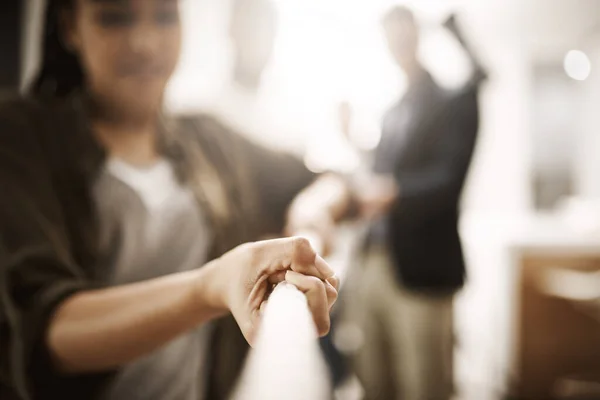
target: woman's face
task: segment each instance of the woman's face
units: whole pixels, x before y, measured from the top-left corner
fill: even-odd
[[[88,88],[104,107],[133,116],[143,116],[160,110],[165,87],[177,64],[181,45],[181,31],[178,0],[75,0],[76,6],[73,11],[67,15],[67,43],[78,55],[83,68]]]

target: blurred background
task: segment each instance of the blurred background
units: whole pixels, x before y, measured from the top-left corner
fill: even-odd
[[[387,51],[379,23],[385,11],[397,3],[412,7],[422,27],[420,59],[442,87],[460,87],[469,75],[470,66],[457,41],[440,26],[450,13],[456,13],[462,28],[490,75],[480,95],[481,121],[478,144],[463,197],[460,230],[465,249],[469,279],[455,304],[457,399],[545,398],[600,398],[600,278],[600,0],[423,0],[408,2],[385,0],[272,0],[277,14],[276,35],[266,28],[265,37],[272,37],[274,48],[258,87],[235,88],[231,82],[237,76],[230,36],[233,0],[183,0],[185,40],[181,63],[168,91],[167,106],[173,112],[206,111],[217,114],[262,144],[298,154],[313,171],[334,170],[348,173],[360,170],[362,154],[378,146],[382,115],[406,89],[406,82]],[[20,89],[31,77],[36,67],[42,2],[34,0],[4,1],[1,6],[0,67],[0,94]],[[351,110],[351,119],[340,118],[340,110]]]

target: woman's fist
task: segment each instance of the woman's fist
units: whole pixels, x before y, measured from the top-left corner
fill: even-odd
[[[285,280],[294,285],[306,295],[308,304],[319,334],[324,335],[329,332],[330,322],[329,311],[337,298],[338,280],[330,267],[314,250],[307,239],[296,237],[244,244],[234,249],[212,263],[206,268],[211,268],[209,275],[209,289],[217,304],[231,311],[246,338],[251,345],[260,322],[262,309],[275,285]]]

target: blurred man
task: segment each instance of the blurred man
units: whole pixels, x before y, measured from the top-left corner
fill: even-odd
[[[245,134],[251,141],[266,147],[291,153],[299,157],[304,155],[306,133],[298,105],[294,103],[287,92],[270,79],[269,70],[272,64],[280,16],[276,5],[270,0],[231,0],[231,11],[227,33],[231,47],[231,62],[227,78],[218,91],[203,107],[205,111],[217,116],[230,127]]]
[[[256,91],[260,85],[263,73],[271,58],[273,51],[276,36],[277,24],[277,12],[273,3],[267,0],[234,0],[229,29],[230,36],[233,47],[233,56],[234,60],[233,71],[233,80],[243,88]]]
[[[383,121],[382,139],[375,155],[373,176],[361,186],[363,213],[376,221],[371,230],[361,297],[365,305],[361,320],[365,336],[364,345],[357,355],[358,373],[369,399],[437,400],[452,398],[453,390],[453,312],[453,298],[465,281],[465,268],[457,226],[459,218],[459,200],[473,151],[478,127],[477,89],[482,77],[478,63],[474,63],[476,73],[468,84],[456,93],[441,89],[418,60],[419,29],[411,11],[403,7],[395,7],[384,17],[383,26],[390,52],[408,80],[408,91],[388,112]]]

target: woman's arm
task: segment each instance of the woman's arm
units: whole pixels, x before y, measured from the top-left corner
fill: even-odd
[[[46,340],[51,355],[62,373],[82,373],[108,370],[130,362],[152,351],[176,337],[211,319],[231,310],[247,340],[252,343],[260,318],[261,307],[273,285],[287,279],[305,293],[319,333],[326,334],[329,329],[329,310],[336,300],[338,283],[330,267],[316,254],[306,240],[295,238],[288,238],[242,245],[198,270],[125,286],[75,294],[60,305],[50,322]]]
[[[330,250],[335,230],[335,224],[345,217],[349,215],[353,208],[354,196],[347,181],[338,175],[332,174],[323,174],[298,194],[289,207],[285,232],[289,235],[300,235],[306,233],[316,236],[317,240],[322,244],[322,250],[325,254]]]
[[[298,219],[297,224],[302,224],[300,216],[314,214],[327,215],[332,221],[336,222],[346,216],[351,207],[352,199],[352,194],[348,184],[342,177],[332,173],[319,176],[314,182],[299,193],[292,203],[289,210],[291,219]],[[298,217],[294,218],[295,214]]]
[[[23,398],[53,385],[61,385],[66,371],[72,374],[106,370],[142,356],[180,334],[213,317],[231,311],[238,322],[245,336],[251,341],[260,319],[260,308],[272,285],[285,279],[285,272],[291,270],[316,279],[296,283],[306,294],[319,331],[325,333],[329,323],[328,308],[335,299],[337,284],[330,269],[302,239],[283,239],[242,245],[197,271],[109,289],[96,289],[86,266],[79,265],[74,257],[62,208],[47,163],[47,155],[40,144],[41,130],[32,122],[45,122],[35,113],[25,114],[21,106],[10,108],[0,107],[0,180],[2,187],[0,203],[0,331],[4,333],[0,345],[3,361],[0,365],[1,386]],[[102,385],[105,374],[85,374],[85,378],[74,381]]]
[[[49,351],[58,369],[64,373],[85,373],[109,370],[132,361],[152,351],[181,334],[205,322],[226,312],[225,306],[218,303],[217,297],[212,294],[208,285],[212,266],[197,270],[124,286],[78,293],[65,300],[57,309],[50,323],[46,338]]]

